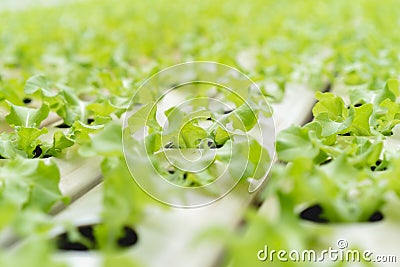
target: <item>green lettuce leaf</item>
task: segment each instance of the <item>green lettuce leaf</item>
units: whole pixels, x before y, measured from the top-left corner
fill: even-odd
[[[38,109],[29,108],[10,104],[11,106],[10,113],[6,116],[6,120],[11,126],[34,127],[39,127],[40,123],[45,119],[46,119],[49,113],[49,109],[48,105],[44,104]]]
[[[63,198],[58,186],[60,175],[57,165],[52,160],[28,159],[17,158],[13,160],[8,161],[0,169],[0,179],[2,186],[0,193],[0,199],[4,201],[9,201],[14,204],[20,209],[25,208],[36,208],[43,211],[48,212],[55,203]]]

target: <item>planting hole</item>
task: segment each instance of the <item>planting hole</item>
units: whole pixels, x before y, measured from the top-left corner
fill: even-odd
[[[71,241],[71,239],[68,233],[65,233],[61,235],[56,238],[57,247],[59,250],[74,251],[87,251],[96,247],[96,242],[93,231],[93,226],[91,225],[87,225],[89,226],[79,226],[77,229],[80,234],[85,240],[85,245],[83,242],[77,241]]]
[[[387,170],[387,167],[383,165],[380,164],[382,164],[382,160],[377,160],[375,164],[376,165],[374,165],[370,167],[371,171],[383,171]]]
[[[369,222],[377,222],[383,220],[384,216],[383,215],[380,211],[375,211],[377,212],[373,213],[369,219]]]
[[[39,145],[37,146],[36,147],[33,152],[33,158],[49,158],[53,156],[51,155],[46,154],[42,156],[43,151]]]
[[[24,104],[30,104],[32,101],[32,99],[30,98],[25,98],[22,100]]]
[[[175,172],[175,168],[172,166],[171,165],[168,169],[168,173],[170,174],[174,174]]]
[[[40,146],[36,146],[36,147],[33,152],[33,158],[37,158],[41,156],[42,152],[42,150]]]
[[[123,230],[123,234],[117,241],[118,246],[121,247],[129,247],[135,245],[138,241],[138,236],[136,232],[130,227],[126,226],[124,226]]]
[[[65,128],[70,128],[70,126],[68,124],[64,123],[61,124],[54,127],[58,128],[62,128],[67,129]]]
[[[321,206],[317,204],[307,208],[300,213],[300,218],[304,219],[305,220],[311,221],[319,223],[326,223],[329,221],[326,219],[321,217],[323,210]]]
[[[64,233],[56,237],[56,244],[58,249],[64,251],[81,251],[98,250],[98,242],[97,242],[94,229],[96,225],[84,225],[76,228],[77,232],[80,234],[80,238],[77,240],[72,240],[72,239],[69,233]],[[138,242],[138,236],[135,230],[127,225],[122,228],[122,233],[120,237],[115,241],[116,246],[121,248],[125,248],[130,247],[134,245]]]

